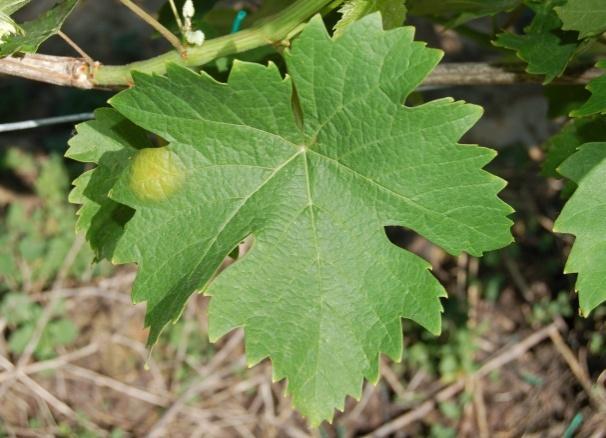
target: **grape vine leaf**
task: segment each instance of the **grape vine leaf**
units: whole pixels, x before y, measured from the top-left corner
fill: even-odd
[[[493,16],[502,12],[510,11],[520,5],[523,0],[417,0],[407,0],[407,4],[410,15],[429,16],[447,20],[446,26],[455,27],[472,20],[487,16]]]
[[[583,144],[576,153],[570,156],[559,168],[561,174],[575,182],[579,186],[566,204],[556,221],[553,228],[555,232],[575,235],[575,241],[568,258],[564,273],[578,273],[575,289],[579,292],[579,302],[581,313],[586,316],[595,308],[606,300],[606,287],[603,282],[606,275],[606,195],[603,189],[604,181],[606,181],[606,143],[600,142]]]
[[[331,39],[320,17],[313,18],[285,55],[289,75],[283,78],[276,66],[235,62],[226,84],[176,65],[169,65],[166,76],[151,76],[133,72],[134,86],[110,99],[114,119],[124,118],[168,141],[168,146],[137,149],[138,140],[112,135],[124,150],[85,156],[86,161],[102,162],[106,154],[125,153],[127,165],[111,188],[94,189],[92,176],[82,193],[107,193],[112,200],[135,210],[111,254],[116,263],[137,262],[140,270],[133,288],[133,301],[147,301],[146,325],[150,326],[149,342],[154,343],[165,324],[178,318],[188,297],[198,289],[210,295],[209,336],[214,341],[237,327],[245,327],[247,359],[251,365],[270,357],[275,380],[286,378],[294,406],[314,424],[332,417],[335,408],[343,409],[345,395],[360,396],[363,379],[378,380],[380,352],[398,360],[402,353],[401,318],[410,318],[434,333],[440,332],[440,298],[446,294],[425,260],[388,242],[383,226],[405,225],[455,255],[463,250],[475,255],[510,244],[511,208],[496,196],[505,183],[482,168],[496,155],[491,149],[456,143],[481,115],[482,108],[445,98],[412,108],[402,103],[438,63],[442,52],[413,41],[414,29],[409,27],[383,31],[379,14],[371,14],[349,26],[339,38]],[[253,249],[213,280],[222,261],[246,236],[254,237]],[[98,135],[80,128],[77,143],[94,145]]]
[[[570,116],[577,117],[584,117],[597,114],[606,114],[606,74],[605,74],[590,81],[586,88],[591,92],[591,95],[587,101],[579,108],[571,112]],[[597,63],[595,66],[602,69],[606,69],[606,59]]]
[[[60,30],[63,23],[78,3],[78,0],[63,0],[34,20],[26,22],[21,25],[22,31],[20,34],[7,35],[0,43],[0,58],[19,52],[36,52],[38,48],[41,44]]]
[[[518,57],[527,63],[527,73],[545,75],[545,85],[563,73],[578,47],[576,32],[560,32],[561,22],[553,8],[557,4],[562,4],[563,0],[555,0],[543,1],[527,1],[528,6],[534,11],[535,15],[530,25],[525,28],[523,35],[506,32],[499,34],[493,44],[499,47],[515,50]]]
[[[556,11],[563,23],[563,29],[578,31],[580,38],[584,38],[602,33],[606,31],[606,3],[602,0],[567,0],[563,5],[556,7]]]
[[[383,25],[386,30],[401,26],[405,20],[407,11],[404,0],[349,0],[342,5],[339,10],[342,18],[334,25],[334,35],[339,36],[347,26],[365,16],[377,11],[380,12],[383,18]]]
[[[596,118],[583,118],[570,120],[560,131],[549,139],[545,144],[546,154],[546,158],[543,164],[542,171],[543,175],[556,178],[563,174],[559,170],[560,165],[573,154],[577,151],[579,147],[585,143],[596,142],[606,138],[606,119],[600,117]]]

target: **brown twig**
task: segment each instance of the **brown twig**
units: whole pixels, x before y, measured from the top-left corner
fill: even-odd
[[[93,59],[77,44],[67,35],[62,31],[60,29],[57,34],[72,48],[86,60],[90,66],[93,66],[95,63]]]
[[[167,41],[177,49],[182,55],[185,50],[178,37],[177,37],[168,29],[143,9],[131,0],[119,0],[121,3],[163,36]]]
[[[549,336],[556,349],[566,362],[573,374],[585,391],[590,400],[598,410],[602,411],[606,410],[606,399],[603,393],[593,386],[590,378],[578,361],[570,348],[566,343],[559,332],[557,330],[549,333]]]
[[[76,58],[35,54],[25,54],[21,56],[11,56],[0,59],[0,73],[58,85],[89,89],[93,88],[122,88],[124,84],[106,84],[100,87],[94,82],[95,71],[103,69],[104,65],[98,65],[93,71],[89,71],[89,66],[82,59]],[[466,86],[489,85],[514,85],[526,83],[539,83],[543,80],[541,76],[528,74],[519,65],[509,66],[484,63],[445,63],[437,66],[421,85],[426,86]],[[569,71],[551,83],[557,85],[586,84],[591,80],[604,74],[603,70],[594,68],[578,71]]]
[[[65,371],[70,375],[77,378],[89,381],[98,386],[103,386],[124,394],[132,398],[137,399],[156,406],[166,406],[170,404],[171,398],[166,394],[162,395],[154,393],[129,385],[107,376],[95,372],[91,370],[67,363],[64,367]]]
[[[165,429],[189,400],[196,396],[208,383],[206,377],[212,373],[240,344],[244,336],[243,332],[240,330],[233,334],[222,349],[218,352],[204,369],[204,374],[200,379],[200,383],[191,385],[164,413],[158,422],[153,426],[148,434],[149,438],[159,437],[163,436]]]
[[[88,64],[80,58],[57,56],[38,54],[25,54],[21,56],[10,56],[0,59],[0,73],[13,76],[21,77],[27,79],[56,85],[87,89],[95,88],[91,75],[92,73]]]
[[[17,375],[17,379],[21,382],[34,394],[42,399],[58,412],[71,419],[84,425],[90,429],[94,430],[102,436],[106,436],[106,433],[93,423],[87,420],[79,418],[75,412],[65,403],[58,399],[42,386],[28,376],[20,369],[15,366],[7,359],[0,355],[0,365],[8,371],[15,371]]]
[[[473,390],[473,403],[476,416],[476,421],[479,434],[479,438],[489,438],[491,435],[490,431],[490,427],[488,423],[486,407],[484,399],[483,384],[481,379],[474,379],[472,384]]]
[[[92,343],[76,351],[67,353],[54,359],[33,363],[23,368],[23,373],[27,375],[38,373],[43,371],[54,370],[59,368],[67,364],[91,355],[97,352],[99,348],[98,343]],[[18,373],[15,368],[13,370],[0,373],[0,382],[3,382],[9,379],[18,377]]]

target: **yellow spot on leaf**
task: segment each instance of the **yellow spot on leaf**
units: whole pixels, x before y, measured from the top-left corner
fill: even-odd
[[[182,165],[177,156],[166,147],[160,147],[158,148],[147,148],[139,150],[135,156],[130,171],[130,187],[138,197],[145,200],[158,201],[164,200],[173,194],[178,190],[184,179],[184,170]]]

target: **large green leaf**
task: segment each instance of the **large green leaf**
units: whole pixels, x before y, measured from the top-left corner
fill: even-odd
[[[606,31],[606,3],[602,0],[567,0],[565,4],[555,8],[563,23],[563,29],[578,31],[581,38],[602,33]]]
[[[391,29],[403,24],[406,16],[406,8],[404,0],[349,0],[342,5],[339,10],[341,18],[336,24],[334,28],[334,34],[337,36],[341,34],[347,26],[367,15],[379,11],[383,18],[383,25],[385,29]]]
[[[606,114],[606,74],[590,81],[586,88],[591,92],[591,96],[589,98],[581,107],[571,112],[571,116],[578,117],[583,117],[598,114]],[[606,69],[606,60],[597,63],[596,67]]]
[[[581,313],[586,316],[596,307],[606,300],[606,286],[604,282],[606,275],[606,192],[603,185],[606,180],[606,143],[587,143],[561,165],[560,172],[576,183],[578,187],[563,209],[554,226],[554,231],[576,235],[576,239],[566,264],[565,273],[578,273],[576,288],[579,294],[579,302]]]
[[[63,0],[45,13],[34,20],[22,24],[23,33],[7,36],[0,43],[0,57],[4,57],[19,52],[36,52],[38,48],[41,44],[60,30],[63,23],[68,16],[76,6],[78,0]]]
[[[80,128],[76,143],[96,145],[99,131],[113,131],[107,124],[122,117],[170,142],[166,147],[137,149],[141,141],[109,133],[124,152],[86,153],[85,161],[103,162],[106,154],[116,154],[127,165],[111,189],[96,186],[91,176],[82,193],[108,193],[112,200],[136,210],[112,252],[115,263],[138,262],[139,273],[133,289],[134,302],[146,301],[151,344],[166,324],[178,318],[189,295],[199,289],[212,296],[209,312],[209,334],[213,341],[236,327],[245,327],[247,359],[252,364],[271,357],[275,379],[287,378],[294,405],[315,424],[332,417],[334,408],[342,409],[347,393],[359,398],[363,377],[376,382],[381,351],[398,360],[402,353],[401,318],[410,318],[436,334],[440,331],[440,298],[446,294],[425,260],[388,242],[385,225],[400,225],[416,231],[454,255],[466,250],[475,256],[510,243],[511,208],[497,197],[505,182],[481,169],[496,155],[492,150],[456,142],[481,116],[482,108],[445,98],[412,108],[402,103],[438,63],[442,53],[414,41],[412,27],[383,31],[378,13],[353,23],[339,38],[331,39],[319,17],[312,20],[285,56],[289,75],[284,79],[276,66],[236,62],[225,84],[173,64],[165,77],[133,73],[135,85],[109,101],[122,116],[108,113],[109,121],[90,132]],[[211,282],[223,260],[247,235],[255,238],[251,251]]]
[[[563,73],[565,69],[578,47],[576,33],[567,33],[559,31],[561,23],[553,8],[557,4],[561,4],[563,0],[553,0],[545,1],[528,1],[529,7],[536,13],[531,24],[524,29],[524,35],[519,35],[508,32],[499,34],[493,44],[497,46],[515,50],[519,58],[528,63],[527,73],[545,75],[545,83],[548,83]]]

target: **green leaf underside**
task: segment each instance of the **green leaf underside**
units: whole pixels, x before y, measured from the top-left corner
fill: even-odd
[[[587,101],[579,108],[571,112],[571,116],[576,117],[583,117],[596,114],[606,114],[606,74],[590,81],[586,88],[591,92],[591,95]],[[596,67],[603,69],[606,69],[606,60],[597,63]]]
[[[22,24],[22,34],[12,35],[5,38],[0,45],[0,57],[4,57],[19,52],[36,52],[38,48],[41,44],[60,30],[63,23],[75,7],[79,0],[63,0],[52,8],[34,20]]]
[[[407,0],[407,4],[410,15],[415,15],[439,17],[444,17],[450,20],[447,25],[454,27],[458,26],[472,20],[487,16],[492,16],[502,12],[506,12],[512,10],[520,4],[523,0],[417,0]]]
[[[575,234],[575,242],[568,258],[565,269],[565,273],[577,273],[576,289],[579,294],[579,302],[581,313],[586,316],[595,308],[606,300],[606,287],[603,282],[606,275],[606,193],[603,188],[606,180],[606,143],[600,142],[582,144],[579,150],[564,162],[559,169],[562,175],[574,181],[578,186],[572,197],[568,200],[554,226],[554,231],[561,233]]]
[[[606,137],[606,119],[597,117],[599,118],[590,118],[574,119],[570,121],[555,135],[550,138],[546,144],[547,153],[545,161],[543,164],[542,172],[545,176],[552,177],[559,177],[561,173],[558,168],[566,159],[576,152],[579,147],[585,143],[601,141]]]
[[[347,26],[367,15],[379,11],[383,19],[383,27],[387,30],[400,26],[404,22],[406,15],[406,8],[404,0],[349,0],[342,5],[339,10],[341,18],[334,27],[334,35],[339,36]]]
[[[275,380],[287,378],[294,405],[314,424],[332,417],[334,408],[343,409],[345,394],[360,397],[362,378],[377,381],[379,352],[398,360],[402,353],[401,318],[410,318],[436,334],[440,331],[441,298],[446,294],[425,260],[388,242],[385,225],[402,225],[416,231],[454,255],[464,250],[475,256],[510,243],[511,208],[496,196],[505,182],[481,169],[495,156],[492,150],[456,142],[480,118],[482,108],[444,98],[412,109],[401,104],[438,63],[442,53],[414,41],[412,27],[383,31],[379,14],[372,14],[350,25],[339,38],[332,41],[318,16],[310,22],[285,57],[290,76],[283,78],[275,66],[236,62],[226,84],[172,64],[164,77],[133,74],[135,85],[109,101],[122,116],[105,109],[112,121],[123,117],[169,141],[167,148],[135,150],[140,144],[123,136],[119,140],[129,163],[109,192],[112,200],[136,210],[111,252],[116,263],[138,262],[140,270],[133,289],[134,302],[147,301],[146,324],[151,327],[149,342],[154,343],[163,327],[178,318],[188,297],[197,289],[210,294],[209,333],[213,341],[239,326],[245,329],[247,358],[251,365],[270,357]],[[253,249],[210,283],[223,258],[246,236],[254,236]],[[96,140],[80,128],[78,144]],[[296,87],[300,111],[293,112],[293,83]],[[101,162],[105,158],[88,154],[83,161]],[[89,185],[78,193],[98,192]]]
[[[562,74],[578,47],[576,33],[555,32],[561,27],[561,22],[553,8],[556,4],[561,4],[562,0],[555,1],[532,1],[528,2],[529,7],[536,13],[530,25],[526,27],[524,35],[519,35],[508,32],[499,34],[494,42],[496,46],[514,50],[519,58],[528,63],[527,73],[545,75],[544,83],[548,83]]]
[[[70,194],[68,201],[82,205],[78,212],[77,231],[86,233],[87,238],[98,259],[111,259],[115,247],[124,230],[124,226],[134,213],[131,208],[114,201],[108,197],[108,192],[113,188],[122,172],[126,169],[130,160],[138,149],[152,146],[146,131],[138,127],[110,108],[102,108],[95,111],[95,120],[81,124],[76,127],[78,133],[69,142],[69,147],[66,156],[78,161],[98,164],[96,168],[84,173],[74,181],[74,188]]]
[[[606,31],[606,3],[602,0],[567,0],[565,4],[556,8],[558,14],[563,23],[563,29],[578,31],[581,39],[589,36],[600,34]]]

